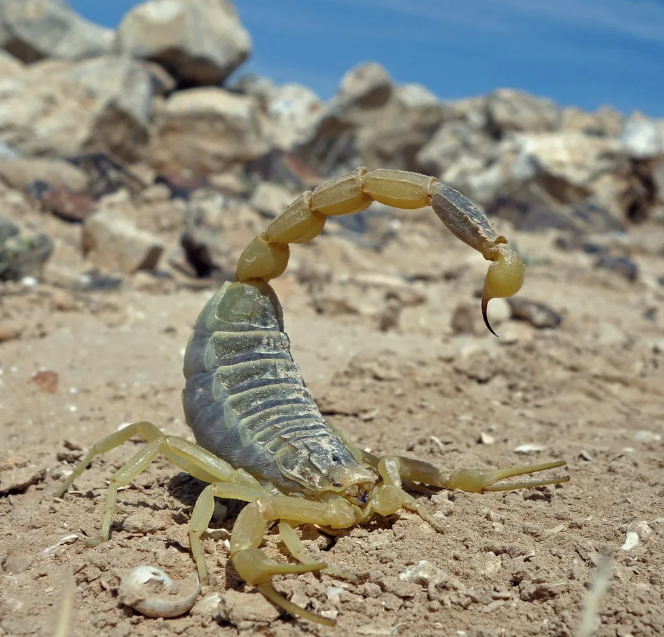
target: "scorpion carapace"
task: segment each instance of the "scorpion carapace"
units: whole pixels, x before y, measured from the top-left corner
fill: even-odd
[[[336,622],[299,607],[273,589],[272,576],[323,570],[326,566],[307,557],[294,527],[307,522],[340,530],[368,520],[373,514],[388,515],[405,508],[416,512],[436,529],[442,530],[423,504],[401,488],[418,484],[477,493],[566,483],[568,476],[529,482],[502,482],[506,479],[565,465],[563,461],[498,470],[459,469],[445,472],[423,461],[396,456],[379,457],[355,447],[343,434],[325,422],[292,359],[289,340],[284,331],[280,305],[268,281],[283,273],[289,258],[288,244],[306,242],[321,233],[327,217],[362,211],[374,200],[399,208],[417,208],[429,205],[456,236],[492,261],[485,281],[482,305],[484,320],[489,299],[514,295],[523,283],[524,263],[491,226],[486,216],[461,194],[428,176],[395,170],[366,171],[363,167],[299,197],[246,248],[239,259],[234,282],[225,282],[201,312],[185,353],[183,404],[186,417],[198,444],[163,434],[151,423],[139,422],[122,429],[94,445],[57,492],[61,496],[97,454],[118,446],[136,434],[148,441],[111,479],[100,534],[91,545],[108,539],[119,486],[127,485],[159,452],[193,476],[209,483],[197,500],[189,524],[190,547],[202,582],[208,582],[201,537],[210,522],[216,497],[248,501],[234,524],[230,542],[231,559],[239,575],[292,615],[330,625]],[[282,541],[299,564],[270,562],[259,548],[269,522],[278,521]]]

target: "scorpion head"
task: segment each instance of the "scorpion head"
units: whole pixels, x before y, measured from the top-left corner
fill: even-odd
[[[330,449],[326,455],[316,454],[315,458],[311,458],[312,463],[315,463],[320,473],[321,483],[321,490],[336,492],[353,504],[362,507],[366,506],[377,480],[377,475],[372,471],[360,465],[346,447],[340,445],[339,449]]]
[[[355,458],[342,441],[335,436],[326,436],[319,439],[310,438],[303,440],[299,448],[291,448],[291,453],[282,455],[278,460],[281,470],[284,475],[305,487],[307,491],[315,493],[320,498],[326,493],[338,494],[353,504],[362,507],[368,502],[378,477],[373,471],[362,466]]]

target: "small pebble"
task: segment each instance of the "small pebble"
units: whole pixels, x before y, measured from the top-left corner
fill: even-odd
[[[634,529],[642,543],[646,543],[649,539],[653,532],[651,528],[646,521],[641,521],[636,524],[635,529]]]
[[[628,531],[626,535],[626,539],[624,543],[620,548],[624,551],[628,551],[636,547],[639,543],[639,535],[634,531]]]
[[[408,582],[412,582],[426,586],[435,585],[442,583],[447,579],[448,575],[445,571],[437,567],[429,561],[424,560],[420,560],[399,574],[399,580]]]
[[[539,329],[550,328],[555,328],[559,326],[562,320],[561,316],[546,304],[536,301],[518,297],[506,299],[511,309],[511,315],[513,319],[525,321]]]
[[[250,628],[252,624],[269,624],[280,616],[281,612],[277,607],[271,604],[260,592],[244,593],[231,589],[222,594],[215,616],[237,627]]]
[[[639,269],[637,263],[626,257],[600,256],[597,260],[595,264],[597,268],[610,270],[620,275],[630,282],[634,282],[637,280],[639,273]]]
[[[65,290],[55,290],[52,294],[51,301],[53,308],[58,311],[67,312],[73,311],[77,309],[77,305],[76,301],[71,293]]]
[[[495,442],[495,438],[489,434],[482,432],[478,438],[478,442],[482,444],[489,445],[493,444]]]
[[[649,443],[662,441],[662,435],[648,430],[640,430],[635,432],[634,436],[634,440],[638,442]]]
[[[38,372],[32,376],[32,380],[42,392],[53,394],[56,393],[59,380],[58,374],[53,371],[47,370]]]
[[[193,606],[190,612],[191,616],[197,615],[208,616],[212,616],[216,610],[221,599],[219,593],[212,593],[204,597]]]
[[[0,326],[0,342],[14,340],[20,337],[22,331],[17,328],[6,326]]]
[[[514,450],[515,453],[522,454],[528,454],[542,451],[546,449],[545,445],[532,443],[528,444],[518,445]]]
[[[326,590],[326,595],[329,601],[333,602],[337,600],[341,594],[346,590],[340,587],[328,587]]]

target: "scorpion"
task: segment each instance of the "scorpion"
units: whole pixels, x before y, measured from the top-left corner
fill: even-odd
[[[453,234],[490,260],[480,307],[488,330],[487,305],[492,298],[512,296],[523,286],[525,264],[492,227],[487,217],[465,196],[435,178],[417,173],[386,169],[368,170],[362,167],[299,196],[241,253],[232,283],[226,280],[201,311],[185,350],[183,404],[185,416],[197,443],[163,433],[152,422],[136,422],[106,437],[93,446],[59,488],[56,497],[61,497],[97,455],[111,450],[137,435],[147,442],[111,477],[99,536],[87,542],[93,546],[108,540],[119,488],[131,482],[159,453],[193,477],[208,483],[197,499],[187,527],[191,551],[202,584],[209,582],[201,539],[213,515],[215,497],[248,502],[238,515],[230,537],[230,559],[239,576],[290,615],[332,626],[336,621],[297,606],[272,587],[273,576],[320,571],[328,566],[307,556],[295,528],[307,522],[331,531],[345,529],[369,520],[374,515],[388,516],[402,509],[413,511],[440,532],[440,524],[404,487],[412,491],[425,486],[476,493],[557,485],[569,480],[569,476],[533,481],[504,481],[514,477],[564,466],[565,460],[498,470],[458,468],[447,472],[420,460],[391,455],[379,457],[352,444],[348,437],[324,420],[291,355],[280,304],[268,281],[283,274],[289,259],[289,244],[307,242],[322,233],[327,217],[361,212],[374,201],[406,210],[430,206]],[[270,560],[259,548],[269,525],[276,522],[285,547],[297,562],[279,563]]]

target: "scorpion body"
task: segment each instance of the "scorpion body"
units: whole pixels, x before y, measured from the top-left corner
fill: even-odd
[[[201,581],[208,582],[201,538],[212,516],[215,497],[239,499],[249,503],[238,515],[230,540],[230,557],[239,575],[290,614],[331,626],[334,621],[300,608],[278,593],[271,584],[273,576],[323,570],[326,566],[307,557],[293,527],[307,522],[341,530],[367,520],[375,514],[389,515],[403,508],[415,511],[435,528],[442,530],[421,503],[403,489],[421,484],[476,493],[566,483],[567,477],[525,482],[502,482],[508,478],[562,466],[563,461],[498,470],[464,469],[445,471],[419,460],[395,456],[378,457],[358,448],[324,420],[291,357],[289,340],[284,331],[281,307],[268,281],[284,273],[289,257],[289,244],[305,242],[320,234],[328,217],[362,211],[374,200],[399,208],[431,207],[452,232],[491,262],[485,282],[481,308],[488,329],[487,304],[491,298],[512,296],[522,287],[524,262],[507,245],[506,239],[495,232],[485,215],[461,194],[432,177],[401,171],[359,169],[299,197],[257,237],[241,254],[233,282],[224,283],[202,310],[185,352],[183,408],[198,444],[161,433],[155,425],[145,422],[134,423],[96,443],[56,492],[61,497],[96,455],[118,446],[136,434],[148,442],[111,478],[100,534],[90,545],[108,540],[119,487],[129,483],[159,452],[193,476],[209,483],[198,498],[189,523],[189,540]],[[270,562],[258,548],[269,523],[278,520],[281,539],[300,564]]]
[[[280,305],[270,286],[266,284],[225,283],[206,305],[198,319],[185,354],[184,373],[187,380],[183,396],[185,415],[199,445],[238,468],[278,488],[283,494],[317,493],[335,483],[338,488],[343,485],[332,474],[336,468],[370,482],[375,477],[359,464],[341,439],[325,422],[303,381],[299,368],[291,359],[289,338],[284,331]]]

